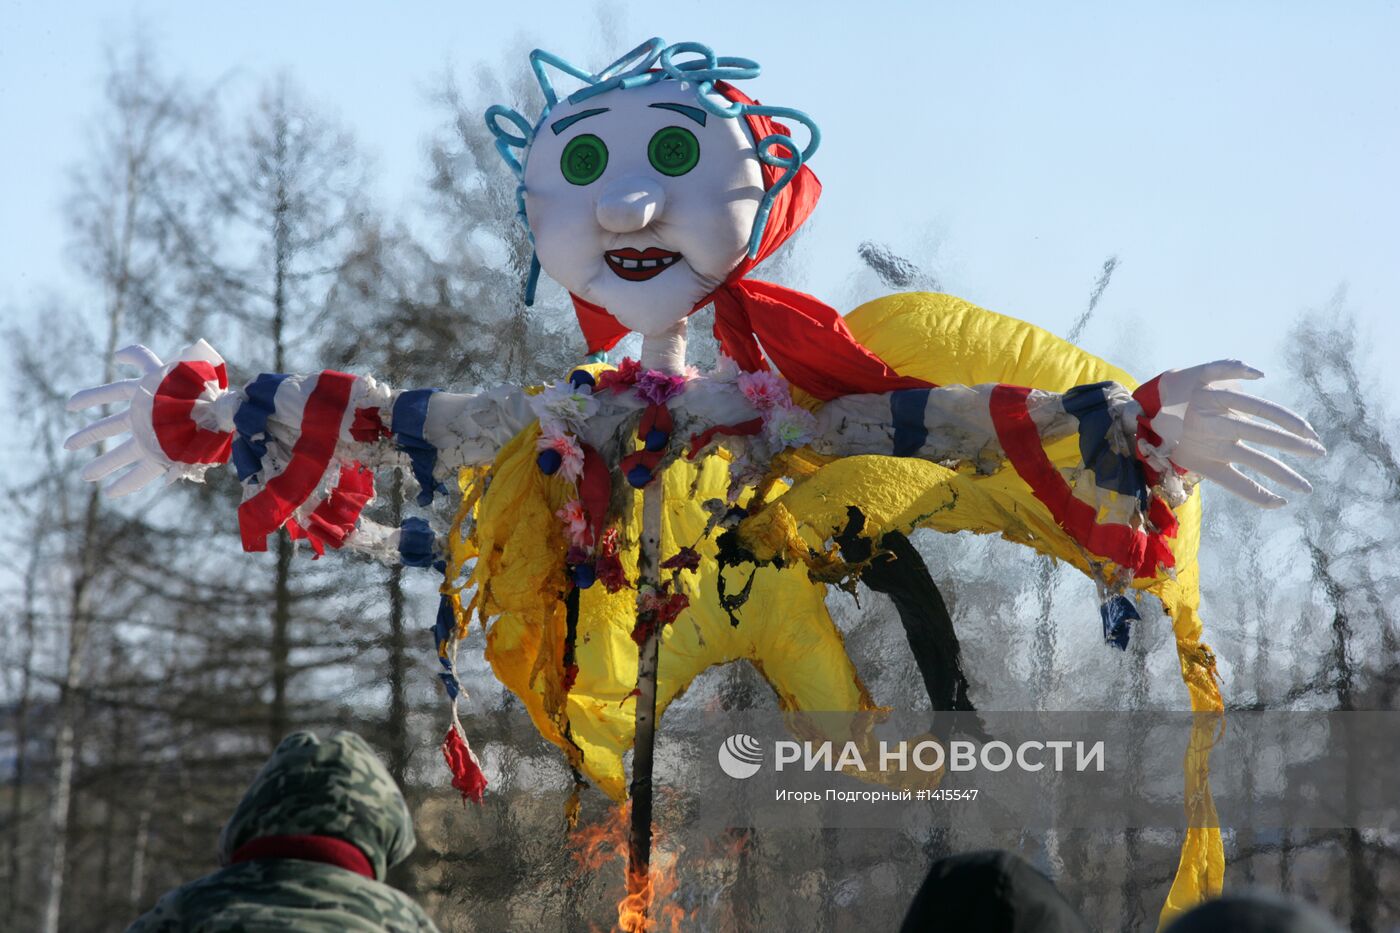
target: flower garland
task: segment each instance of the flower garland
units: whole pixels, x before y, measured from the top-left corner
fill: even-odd
[[[736,503],[744,488],[760,482],[767,473],[772,457],[786,449],[807,446],[816,436],[817,422],[811,413],[794,402],[787,382],[770,370],[743,371],[728,357],[721,356],[714,376],[718,381],[732,382],[760,417],[738,425],[717,426],[692,439],[690,458],[694,459],[716,435],[747,436],[757,441],[761,450],[740,449],[730,462],[731,479],[728,497],[730,505]]]
[[[597,382],[587,370],[572,371],[568,380],[549,387],[531,398],[530,405],[539,422],[537,466],[547,476],[557,475],[575,487],[575,495],[555,513],[563,525],[567,547],[566,563],[573,586],[588,588],[601,577],[611,593],[627,584],[617,557],[616,536],[604,533],[602,528],[610,495],[610,481],[602,456],[578,438],[587,419],[598,411],[598,402],[592,395]]]
[[[684,393],[699,373],[692,367],[681,375],[646,369],[629,357],[616,368],[595,375],[581,368],[533,397],[530,404],[539,421],[537,466],[546,475],[556,475],[575,486],[575,495],[556,511],[567,545],[565,561],[573,586],[584,590],[599,582],[612,594],[631,585],[619,560],[619,530],[605,527],[612,479],[599,453],[580,439],[588,419],[599,411],[599,394],[630,395],[644,405],[637,434],[642,447],[624,457],[619,466],[629,484],[638,489],[650,484],[669,447],[674,424],[667,404]],[[741,372],[733,361],[722,356],[714,378],[717,383],[734,385],[759,416],[739,425],[717,425],[691,438],[689,457],[693,458],[718,435],[751,437],[764,449],[754,453],[771,454],[810,443],[816,432],[816,420],[810,412],[794,403],[787,383],[772,371]],[[684,547],[660,566],[672,574],[658,585],[641,584],[634,638],[640,645],[657,629],[672,623],[689,604],[688,596],[675,590],[680,572],[697,570],[701,556],[693,547]],[[761,464],[772,457],[740,452],[731,463],[731,498],[762,476]],[[569,670],[565,680],[571,686],[577,670]]]
[[[597,393],[629,393],[645,404],[639,436],[644,448],[624,459],[623,470],[630,484],[639,489],[649,483],[669,444],[672,422],[666,404],[684,392],[688,382],[699,374],[690,368],[683,375],[643,369],[639,362],[628,357],[615,369],[595,375],[583,369],[574,370],[566,381],[550,386],[531,399],[531,406],[540,423],[537,464],[544,475],[558,475],[575,486],[576,494],[555,513],[562,524],[568,547],[566,560],[572,583],[583,590],[600,581],[610,593],[630,585],[620,563],[618,529],[604,527],[612,483],[600,455],[580,439],[587,419],[598,412]]]

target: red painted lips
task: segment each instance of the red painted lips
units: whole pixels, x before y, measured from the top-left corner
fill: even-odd
[[[681,258],[680,253],[665,250],[655,247],[650,247],[643,251],[632,248],[605,251],[604,255],[608,265],[616,275],[629,281],[643,281],[653,278]]]

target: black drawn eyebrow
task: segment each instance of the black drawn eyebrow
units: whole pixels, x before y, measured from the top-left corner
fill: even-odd
[[[555,135],[559,134],[570,126],[584,119],[608,112],[610,108],[596,108],[577,113],[561,119],[551,124],[551,129]]]
[[[677,103],[663,102],[648,105],[652,108],[668,110],[681,114],[693,120],[703,127],[706,123],[706,112],[700,108]]]

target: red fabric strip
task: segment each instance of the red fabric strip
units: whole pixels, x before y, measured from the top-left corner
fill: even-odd
[[[488,782],[464,738],[454,724],[449,729],[441,746],[442,755],[453,776],[452,785],[462,796],[464,804],[468,800],[481,805]]]
[[[600,542],[612,494],[611,472],[606,462],[597,450],[586,444],[580,444],[585,459],[578,486],[580,499],[588,518],[591,537],[590,545]]]
[[[703,448],[717,436],[752,436],[757,434],[763,429],[763,422],[761,418],[755,418],[747,421],[731,425],[717,425],[691,437],[688,459],[693,460]]]
[[[828,400],[844,395],[932,387],[928,381],[899,375],[874,353],[859,343],[838,312],[814,297],[773,283],[745,280],[726,285],[715,294],[716,321],[714,332],[724,351],[744,369],[751,371],[765,368],[759,343],[786,379],[819,399]]]
[[[291,520],[287,526],[294,540],[304,536],[309,538],[318,556],[324,553],[324,548],[339,549],[354,530],[365,505],[374,497],[373,473],[357,461],[342,467],[340,477],[335,487],[323,502],[308,517],[304,527]]]
[[[229,459],[233,434],[202,429],[192,416],[196,402],[205,390],[207,381],[215,381],[222,388],[227,388],[227,374],[225,364],[215,365],[205,360],[181,361],[164,377],[154,396],[152,406],[152,427],[162,450],[172,461],[182,463],[223,463]]]
[[[1133,398],[1139,403],[1143,410],[1143,414],[1149,420],[1156,416],[1160,411],[1161,407],[1160,394],[1160,375],[1141,385],[1133,394]]]
[[[1163,439],[1151,428],[1151,421],[1160,411],[1160,376],[1152,379],[1140,386],[1133,394],[1133,398],[1138,402],[1142,410],[1137,419],[1138,430],[1133,445],[1133,454],[1141,462],[1149,486],[1155,486],[1160,482],[1161,476],[1143,457],[1138,448],[1138,441],[1145,441],[1155,447],[1160,447]]]
[[[1118,523],[1099,524],[1095,508],[1075,497],[1071,488],[1045,453],[1039,433],[1027,409],[1026,401],[1031,389],[1000,384],[991,392],[990,409],[999,440],[1012,466],[1027,483],[1038,500],[1044,504],[1059,525],[1090,552],[1133,570],[1137,577],[1155,576],[1157,563],[1172,567],[1174,559],[1162,540],[1153,546],[1146,533]]]
[[[290,462],[282,473],[266,482],[257,494],[240,505],[238,513],[244,551],[259,552],[267,549],[266,537],[280,527],[298,506],[314,492],[333,456],[355,376],[328,370],[319,374],[316,385],[305,404],[300,433],[294,445]]]
[[[1158,496],[1153,495],[1151,499],[1148,514],[1149,519],[1159,535],[1166,538],[1172,538],[1176,536],[1178,528],[1177,518],[1165,500]]]
[[[637,438],[645,443],[647,436],[653,428],[665,433],[668,439],[675,426],[667,405],[651,403],[644,410],[637,433]],[[659,450],[648,450],[644,447],[623,457],[619,464],[619,470],[624,476],[634,467],[640,464],[653,472],[657,465],[667,452],[665,447]]]
[[[714,300],[716,312],[714,332],[724,352],[746,371],[766,370],[765,351],[786,379],[823,401],[843,395],[931,387],[930,382],[900,375],[871,351],[858,342],[836,310],[813,296],[772,283],[732,278],[701,304]],[[592,351],[612,348],[628,331],[601,308],[574,296],[575,309]]]
[[[359,847],[340,838],[318,835],[273,835],[254,839],[238,848],[229,859],[230,865],[249,861],[267,859],[291,859],[329,864],[355,873],[372,880],[376,879],[372,863]]]
[[[325,554],[325,545],[321,540],[313,536],[294,519],[288,519],[283,526],[287,532],[290,539],[294,541],[307,540],[313,552],[312,559],[316,559]]]
[[[393,433],[383,424],[381,410],[376,407],[364,407],[355,409],[353,421],[350,428],[351,437],[355,440],[368,443],[373,443],[381,439],[391,437]]]
[[[577,319],[590,353],[598,353],[612,349],[619,341],[629,333],[629,329],[602,307],[591,303],[570,292]]]

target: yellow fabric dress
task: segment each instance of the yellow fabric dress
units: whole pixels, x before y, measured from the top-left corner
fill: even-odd
[[[1089,552],[1062,528],[1022,476],[1009,466],[990,474],[950,469],[915,458],[867,456],[824,461],[797,452],[775,467],[792,485],[775,484],[738,533],[757,558],[783,557],[787,568],[761,567],[740,617],[769,623],[732,626],[718,599],[715,534],[704,536],[708,516],[700,503],[724,496],[730,474],[722,455],[673,463],[666,471],[662,559],[690,544],[703,556],[699,571],[680,573],[677,586],[691,604],[664,633],[659,660],[658,716],[706,667],[749,659],[773,687],[784,710],[873,710],[875,705],[846,653],[840,633],[825,609],[823,580],[841,569],[828,542],[847,525],[847,506],[857,505],[866,517],[865,536],[922,528],[1000,534],[1107,582],[1125,577],[1111,562]],[[542,735],[561,746],[576,768],[617,801],[625,796],[623,757],[633,738],[632,692],[636,684],[635,590],[608,594],[600,585],[581,591],[576,644],[577,680],[564,690],[564,556],[566,548],[555,510],[574,494],[570,484],[542,475],[535,463],[537,426],[531,426],[502,450],[492,468],[462,473],[463,505],[452,533],[449,581],[475,558],[466,586],[475,592],[467,606],[452,592],[462,633],[473,613],[488,621],[486,655],[498,678],[522,700]],[[1054,391],[1109,380],[1135,388],[1129,375],[1039,328],[944,295],[910,292],[864,304],[845,318],[856,338],[899,372],[941,385],[1001,383]],[[1207,777],[1209,747],[1222,708],[1211,651],[1201,642],[1197,562],[1201,511],[1199,490],[1175,511],[1179,526],[1169,545],[1176,562],[1172,572],[1137,578],[1132,585],[1159,598],[1173,621],[1181,673],[1194,710],[1205,714],[1185,754],[1185,790],[1192,826],[1214,824]],[[1163,922],[1221,890],[1224,860],[1218,828],[1188,828],[1177,874],[1161,916]],[[630,579],[635,579],[641,497],[635,494],[632,520],[622,522],[621,559]],[[1048,460],[1067,474],[1083,465],[1075,436],[1044,447]]]

